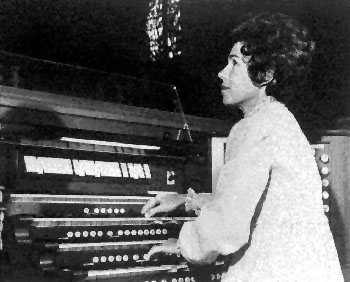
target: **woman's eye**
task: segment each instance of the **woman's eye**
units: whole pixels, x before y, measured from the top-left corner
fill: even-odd
[[[232,66],[236,66],[237,65],[237,61],[233,59],[229,59],[229,64],[232,64]]]

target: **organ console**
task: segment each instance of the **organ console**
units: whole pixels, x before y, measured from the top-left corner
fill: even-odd
[[[140,214],[141,208],[150,198],[159,193],[184,193],[190,186],[198,193],[211,191],[211,170],[210,137],[227,135],[230,125],[218,120],[187,116],[186,121],[190,124],[192,141],[179,138],[183,125],[182,116],[175,113],[106,103],[0,86],[0,233],[1,275],[2,281],[114,281],[171,282],[220,281],[223,263],[219,260],[209,266],[195,266],[188,263],[181,256],[164,254],[148,259],[147,254],[151,247],[173,237],[177,237],[182,224],[193,219],[195,215],[181,207],[174,212],[161,214],[147,219]]]

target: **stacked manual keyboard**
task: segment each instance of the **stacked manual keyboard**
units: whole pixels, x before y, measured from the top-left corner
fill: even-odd
[[[155,245],[161,244],[169,238],[177,238],[183,222],[194,220],[195,213],[186,213],[183,206],[173,212],[155,217],[145,218],[140,212],[145,203],[158,193],[183,193],[186,161],[184,156],[165,155],[158,152],[136,149],[119,149],[109,145],[95,145],[65,141],[26,141],[19,142],[4,142],[0,145],[5,153],[8,170],[4,196],[6,232],[6,258],[15,278],[11,281],[106,281],[161,282],[220,281],[223,263],[217,262],[209,266],[200,266],[190,265],[181,255],[167,254],[159,254],[151,258],[147,257],[149,250]]]
[[[161,254],[151,259],[146,256],[152,246],[160,244],[170,238],[176,238],[182,225],[186,221],[193,220],[194,217],[168,216],[149,218],[142,217],[140,212],[149,197],[129,196],[105,196],[49,195],[12,194],[9,199],[11,209],[7,210],[15,221],[15,227],[14,231],[16,242],[26,248],[31,248],[43,271],[47,273],[53,273],[59,277],[77,281],[114,279],[112,281],[157,281],[161,282],[170,281],[204,281],[197,279],[205,273],[209,282],[220,280],[220,262],[213,265],[211,270],[206,273],[188,265],[182,256],[175,255]],[[19,210],[24,211],[26,206],[36,212],[35,216],[29,216],[29,210],[23,215],[16,214]],[[62,217],[45,217],[48,210],[54,211]]]

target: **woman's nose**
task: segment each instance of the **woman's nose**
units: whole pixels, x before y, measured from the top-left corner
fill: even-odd
[[[218,74],[218,77],[222,80],[223,80],[228,77],[227,71],[227,67],[229,66],[226,66],[225,68],[221,70]]]
[[[221,78],[219,79],[224,80],[224,70],[226,69],[222,69],[218,74],[218,78]]]

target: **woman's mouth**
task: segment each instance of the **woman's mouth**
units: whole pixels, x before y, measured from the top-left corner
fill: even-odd
[[[230,88],[224,85],[221,85],[221,90],[225,90],[230,89]]]

